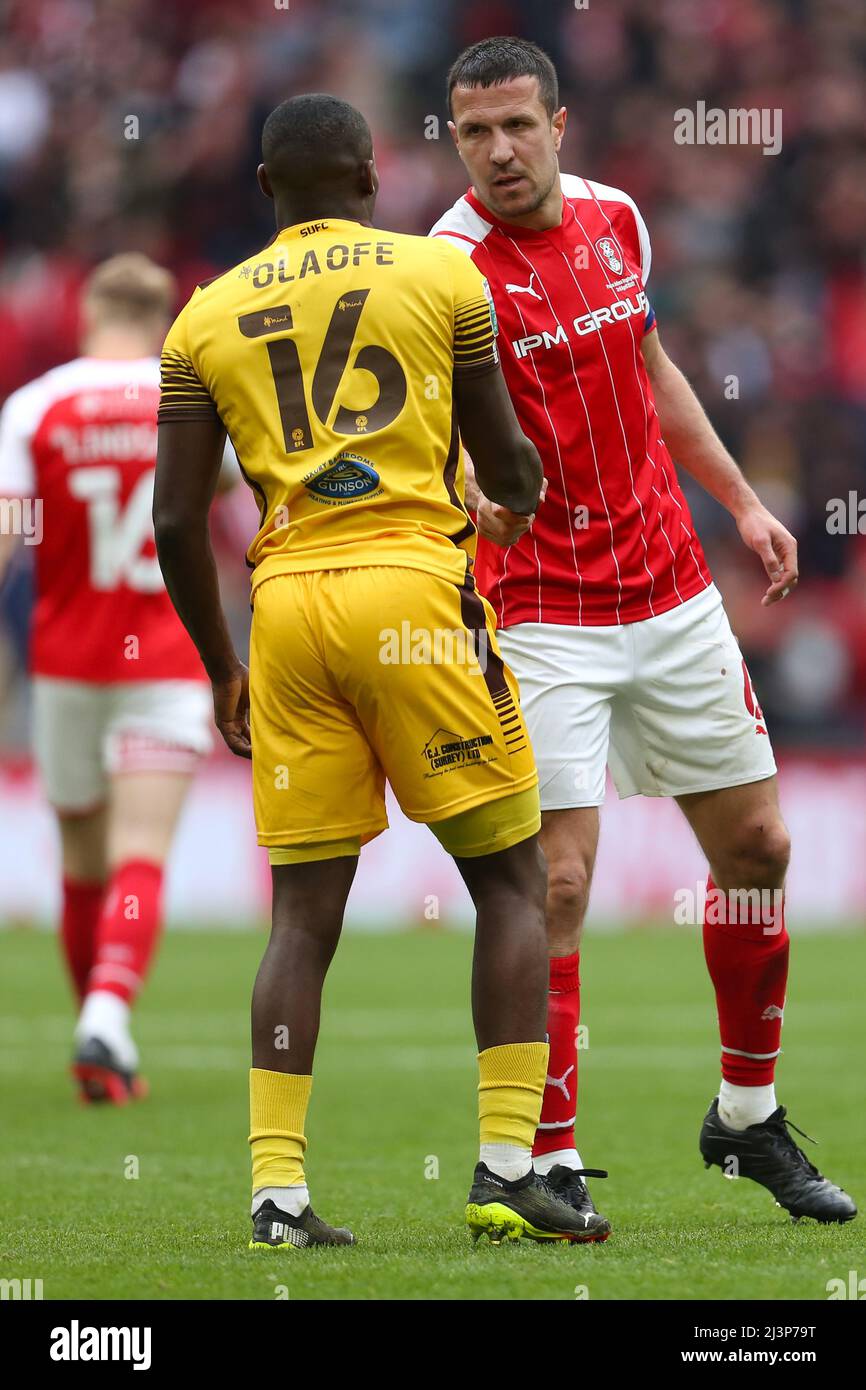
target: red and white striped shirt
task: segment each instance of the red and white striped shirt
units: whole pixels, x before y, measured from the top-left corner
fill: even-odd
[[[663,613],[702,591],[712,581],[671,457],[661,437],[659,419],[641,352],[642,337],[656,325],[645,291],[652,256],[646,226],[633,200],[619,189],[562,174],[563,210],[561,225],[539,232],[501,222],[470,190],[431,229],[465,251],[488,280],[498,320],[501,363],[521,426],[540,453],[549,490],[530,531],[508,550],[479,539],[475,572],[478,586],[494,606],[500,628],[527,621],[589,626],[629,623]]]
[[[28,499],[39,509],[41,535],[35,535],[36,598],[31,639],[31,670],[37,675],[97,683],[206,679],[198,654],[175,612],[165,588],[157,560],[151,516],[156,455],[159,366],[158,359],[109,360],[84,357],[55,368],[11,395],[0,414],[0,497]]]

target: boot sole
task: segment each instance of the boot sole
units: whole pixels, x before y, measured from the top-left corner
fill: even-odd
[[[601,1243],[609,1237],[610,1229],[583,1234],[578,1232],[543,1231],[535,1227],[527,1220],[502,1203],[495,1202],[483,1205],[468,1203],[465,1210],[466,1223],[475,1242],[483,1235],[487,1236],[491,1244],[500,1245],[504,1239],[514,1242],[527,1237],[539,1243],[559,1242],[564,1243]]]

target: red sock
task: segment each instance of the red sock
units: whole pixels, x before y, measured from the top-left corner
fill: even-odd
[[[742,909],[729,915],[726,902],[710,877],[707,884],[708,900],[705,908],[703,937],[706,962],[715,988],[722,1049],[722,1076],[730,1083],[742,1086],[770,1085],[774,1080],[775,1063],[780,1049],[782,1019],[788,972],[789,939],[785,925],[783,898],[772,920],[767,910],[762,922],[760,908]]]
[[[161,925],[162,866],[142,859],[131,859],[119,865],[111,877],[98,927],[94,963],[88,981],[88,990],[102,990],[114,993],[129,1004],[133,1002],[145,979],[157,944]]]
[[[88,975],[92,966],[96,934],[104,893],[103,883],[77,881],[64,875],[62,885],[62,912],[60,928],[60,941],[70,976],[79,1002],[83,999],[86,992]]]
[[[544,1093],[541,1115],[533,1149],[535,1156],[575,1147],[575,1128],[577,1085],[577,1031],[580,1013],[579,951],[569,956],[550,958],[550,985],[547,1026],[550,1050],[547,1082]]]

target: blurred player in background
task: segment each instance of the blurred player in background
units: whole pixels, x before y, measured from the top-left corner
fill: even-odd
[[[472,1009],[479,1050],[480,1154],[465,1216],[474,1234],[576,1240],[586,1238],[584,1222],[532,1169],[531,1151],[546,1075],[546,962],[537,778],[512,679],[495,646],[491,611],[477,595],[470,570],[474,530],[462,501],[458,420],[485,488],[510,508],[534,511],[542,480],[539,457],[519,428],[501,375],[484,281],[468,259],[443,243],[370,229],[378,182],[368,124],[356,109],[330,96],[311,95],[285,102],[265,122],[259,182],[274,202],[278,232],[266,249],[197,290],[171,329],[164,350],[154,517],[159,554],[167,585],[213,682],[217,724],[232,751],[251,758],[259,842],[268,847],[273,879],[273,928],[252,996],[253,1066],[250,1076],[253,1248],[349,1244],[352,1234],[321,1221],[311,1209],[304,1170],[305,1130],[323,981],[337,943],[361,845],[386,829],[385,777],[409,818],[428,824],[456,861],[477,907]],[[250,547],[254,609],[249,680],[228,636],[207,536],[208,507],[226,428],[261,505],[261,527]],[[390,640],[408,626],[420,654],[394,653]],[[423,644],[451,634],[452,653],[425,659]]]
[[[432,230],[463,250],[488,279],[498,317],[503,371],[523,429],[540,450],[548,493],[532,526],[474,491],[480,536],[475,576],[497,613],[502,650],[516,673],[539,768],[548,891],[550,1073],[534,1152],[536,1166],[593,1226],[597,1217],[575,1142],[580,938],[595,858],[608,761],[619,793],[675,797],[711,866],[703,945],[719,1008],[723,1082],[703,1124],[699,1144],[707,1165],[737,1159],[739,1173],[764,1184],[793,1215],[841,1222],[856,1214],[850,1197],[815,1171],[790,1136],[773,1088],[786,990],[789,942],[781,902],[790,842],[780,814],[773,755],[760,707],[689,515],[670,454],[735,518],[743,542],[761,558],[770,582],[763,603],[783,600],[797,581],[797,543],[754,493],[716,435],[685,378],[664,353],[646,291],[651,256],[648,230],[628,193],[559,171],[558,154],[566,122],[553,63],[536,45],[514,38],[490,38],[462,52],[449,73],[450,129],[473,185]],[[775,904],[771,925],[753,897],[743,912],[718,911],[715,886],[725,893],[763,890]]]
[[[60,939],[79,1006],[73,1067],[83,1100],[122,1104],[144,1092],[130,1026],[130,1013],[152,962],[160,931],[164,864],[192,775],[211,745],[209,688],[199,658],[168,599],[156,557],[151,519],[159,378],[157,357],[176,295],[174,277],[141,254],[122,254],[95,268],[83,289],[83,356],[50,371],[10,396],[0,418],[0,496],[34,500],[41,510],[43,537],[35,549],[36,598],[31,637],[35,754],[44,790],[57,816],[62,848],[62,909]],[[16,536],[1,536],[0,574],[6,570]]]

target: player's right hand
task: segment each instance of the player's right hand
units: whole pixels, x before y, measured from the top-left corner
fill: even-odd
[[[516,513],[504,506],[494,503],[479,492],[476,517],[479,534],[493,543],[505,548],[515,543],[530,527],[535,518],[535,513],[528,515]],[[547,489],[547,479],[544,478],[538,503],[543,502]]]
[[[225,742],[231,751],[238,756],[250,759],[252,755],[249,721],[249,674],[247,668],[239,661],[232,674],[224,680],[212,682],[215,722]]]
[[[770,585],[761,601],[762,606],[769,606],[787,597],[799,580],[797,541],[768,509],[759,503],[737,517],[737,526],[742,539],[762,560]]]

